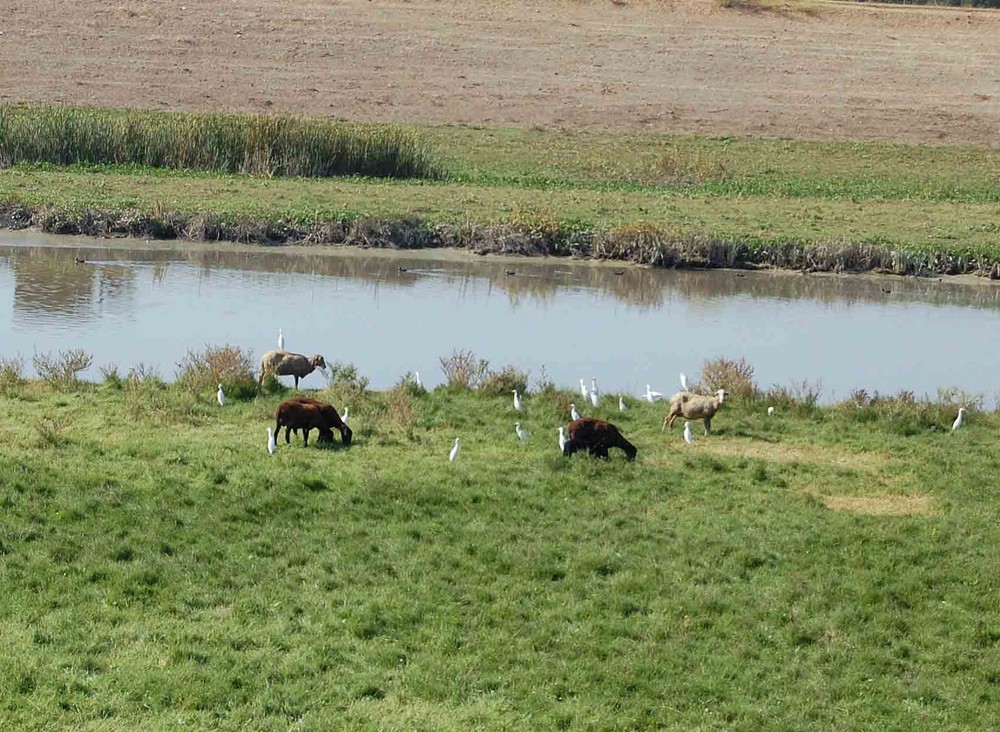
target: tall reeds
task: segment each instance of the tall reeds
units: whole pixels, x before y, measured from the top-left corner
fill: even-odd
[[[329,177],[343,175],[405,178],[438,176],[427,147],[413,133],[398,126],[351,124],[333,120],[284,116],[208,113],[179,113],[133,110],[103,110],[37,105],[0,105],[0,168],[19,163],[138,165],[159,168],[206,170],[267,176]]]

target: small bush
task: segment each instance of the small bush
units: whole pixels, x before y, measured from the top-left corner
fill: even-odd
[[[813,412],[818,406],[822,391],[820,382],[793,382],[788,386],[774,386],[770,389],[755,396],[756,400],[769,406],[774,406],[779,412],[803,415]]]
[[[396,385],[407,390],[411,396],[416,397],[424,396],[428,393],[427,389],[417,380],[417,375],[408,371]]]
[[[753,381],[754,369],[745,359],[733,360],[720,357],[714,360],[706,361],[703,367],[701,381],[701,388],[708,393],[713,393],[720,389],[726,389],[731,395],[740,397],[746,400],[751,399],[756,391],[756,386]]]
[[[58,387],[69,387],[79,383],[79,374],[91,366],[94,357],[81,349],[72,349],[67,351],[60,351],[57,356],[53,356],[49,353],[35,354],[33,358],[33,365],[40,378],[50,385]]]
[[[536,380],[535,387],[536,393],[541,396],[551,398],[557,393],[557,388],[553,380],[548,376],[547,371],[543,365]]]
[[[5,357],[0,359],[0,393],[7,395],[12,394],[26,383],[26,380],[23,373],[24,367],[24,362],[22,358],[18,357]]]
[[[227,395],[236,400],[253,398],[257,392],[257,384],[254,374],[255,363],[251,352],[232,345],[216,346],[207,345],[203,351],[190,350],[178,364],[176,377],[178,384],[192,393],[196,394],[209,390],[214,393],[218,384],[222,384]]]
[[[64,434],[66,426],[63,421],[53,418],[46,417],[38,420],[34,420],[33,427],[39,439],[39,445],[58,448],[66,444],[67,440]]]
[[[119,371],[118,364],[112,363],[100,367],[102,381],[108,386],[119,391],[123,386],[124,380]]]
[[[354,391],[364,392],[368,387],[369,383],[369,379],[359,374],[357,367],[353,364],[347,363],[342,363],[338,361],[329,367],[328,379],[328,388],[347,388]]]
[[[512,365],[508,365],[497,371],[487,371],[481,380],[478,389],[483,394],[489,396],[503,396],[510,395],[514,389],[522,395],[527,394],[528,382],[528,373],[517,369]]]
[[[447,388],[454,390],[471,390],[477,388],[488,371],[488,361],[479,358],[471,351],[454,351],[450,356],[439,358],[446,381]]]
[[[416,416],[410,386],[405,380],[401,380],[383,394],[386,406],[385,421],[390,428],[404,433],[410,441],[414,439],[414,428],[416,424]]]

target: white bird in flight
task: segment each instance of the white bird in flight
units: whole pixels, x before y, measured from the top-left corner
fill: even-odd
[[[625,412],[628,408],[623,398],[624,397],[620,395],[619,400],[619,404],[618,404],[620,412]]]
[[[526,441],[530,436],[529,432],[522,427],[520,422],[516,422],[515,429],[517,436],[520,441]]]
[[[273,455],[276,449],[276,442],[272,427],[268,427],[267,430],[268,436],[267,449],[269,454]]]
[[[558,427],[559,440],[559,444],[560,452],[564,451],[567,440],[564,427]]]
[[[687,391],[688,389],[687,377],[682,371],[679,375],[681,385],[683,391]]]
[[[588,391],[583,378],[580,378],[579,383],[580,381],[580,386],[581,394],[584,398],[588,398]]]
[[[350,417],[349,416],[349,407],[345,407],[343,414],[341,417],[341,421],[348,426]]]
[[[571,406],[571,417],[573,421],[577,420],[581,418],[581,416],[578,411],[575,404],[571,403],[570,408]]]
[[[964,408],[960,408],[957,416],[954,422],[952,428],[952,432],[962,426],[964,414],[966,410]]]
[[[456,437],[454,444],[449,454],[449,462],[454,462],[458,455],[460,450],[460,438]]]
[[[513,402],[515,410],[519,412],[523,412],[523,406],[517,390],[513,390]]]
[[[649,384],[647,384],[645,398],[651,403],[659,399],[663,399],[663,394],[656,391],[652,391]]]
[[[687,444],[693,444],[692,430],[691,432],[690,422],[685,422],[684,433],[684,439]]]
[[[775,414],[775,407],[771,406],[769,406],[767,410],[767,414],[770,416]]]
[[[221,383],[218,386],[218,390],[216,395],[219,406],[224,406],[226,397]]]

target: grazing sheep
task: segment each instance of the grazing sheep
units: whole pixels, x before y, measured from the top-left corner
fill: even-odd
[[[619,448],[623,450],[630,461],[635,461],[638,449],[623,437],[617,427],[609,422],[592,417],[583,417],[572,422],[568,429],[569,437],[563,448],[563,454],[567,457],[580,450],[587,450],[590,454],[607,460],[609,448]]]
[[[353,433],[349,427],[343,423],[334,407],[314,399],[303,397],[285,400],[277,407],[275,433],[276,435],[284,425],[286,445],[290,443],[290,432],[303,429],[304,446],[308,446],[308,434],[313,427],[319,430],[318,443],[333,443],[332,429],[337,428],[340,432],[344,445],[350,445]]]
[[[262,384],[267,374],[271,373],[277,376],[292,375],[295,380],[295,388],[298,388],[299,379],[311,374],[316,368],[325,369],[326,363],[323,355],[314,355],[309,357],[280,350],[272,349],[263,354],[260,361],[261,371],[259,383]]]
[[[710,435],[711,420],[730,394],[723,389],[719,389],[715,396],[698,395],[688,392],[679,392],[672,396],[670,402],[670,411],[663,421],[662,430],[671,428],[677,417],[682,416],[688,420],[703,420],[705,435]]]

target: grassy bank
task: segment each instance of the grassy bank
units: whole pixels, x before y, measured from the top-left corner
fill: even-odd
[[[442,390],[373,394],[341,382],[319,396],[351,409],[356,443],[346,450],[284,445],[270,458],[263,446],[279,395],[215,406],[212,386],[197,393],[151,380],[85,385],[6,382],[0,405],[6,438],[0,446],[0,579],[0,721],[9,729],[436,729],[867,729],[880,728],[989,729],[1000,704],[1000,619],[995,551],[1000,538],[1000,510],[986,476],[995,473],[996,414],[974,414],[958,433],[947,432],[954,409],[897,401],[821,408],[783,401],[769,418],[765,402],[733,403],[715,418],[713,436],[685,447],[679,432],[660,434],[663,406],[636,403],[622,416],[609,396],[606,411],[640,450],[637,464],[561,458],[554,444],[572,393],[530,394],[522,421],[534,436],[519,444],[509,398]],[[459,434],[464,452],[449,466],[446,455]]]
[[[1000,151],[969,148],[920,147],[875,143],[837,143],[720,139],[647,134],[588,134],[551,131],[412,126],[405,133],[429,149],[436,179],[336,178],[282,178],[102,165],[51,166],[25,163],[0,172],[0,222],[11,227],[34,225],[52,232],[235,240],[268,243],[296,242],[396,247],[449,246],[488,252],[607,258],[663,266],[769,266],[830,271],[884,271],[902,274],[965,273],[1000,276],[1000,195],[996,177]]]

